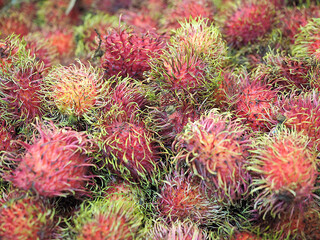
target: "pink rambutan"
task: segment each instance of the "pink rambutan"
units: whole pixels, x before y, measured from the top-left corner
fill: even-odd
[[[257,3],[253,2],[254,3],[245,2],[232,13],[230,17],[226,19],[223,31],[224,34],[228,43],[234,47],[239,48],[250,43],[258,42],[257,41],[271,31],[275,22],[275,13],[274,6],[265,1],[257,1]]]
[[[268,131],[274,125],[273,121],[272,105],[276,102],[277,98],[277,90],[272,90],[270,86],[261,82],[258,78],[251,81],[247,76],[242,81],[239,92],[233,96],[234,101],[231,103],[231,107],[235,112],[238,117],[243,119],[244,124],[248,124],[249,127],[254,131]]]
[[[197,224],[205,224],[210,225],[210,223],[219,224],[223,215],[221,212],[220,206],[215,202],[211,202],[200,187],[199,183],[193,180],[192,178],[181,173],[175,172],[167,176],[160,188],[160,194],[155,204],[159,217],[169,223],[174,222],[178,220],[182,221],[188,218],[189,219]]]
[[[232,203],[237,200],[245,197],[249,184],[250,176],[245,167],[247,162],[249,138],[245,134],[247,130],[238,120],[231,120],[231,114],[227,113],[219,113],[217,109],[213,109],[207,113],[201,116],[200,119],[194,122],[189,122],[185,127],[182,133],[177,136],[175,145],[177,153],[175,160],[179,162],[186,162],[193,173],[200,177],[205,187],[210,193],[212,197],[216,197],[227,203]]]
[[[135,78],[139,80],[143,79],[143,72],[150,70],[149,61],[152,59],[157,57],[162,51],[163,45],[160,37],[154,37],[149,34],[145,34],[141,35],[121,28],[121,27],[113,29],[110,33],[102,36],[101,50],[103,51],[103,55],[100,60],[101,62],[101,68],[104,69],[106,77],[110,77],[116,75]]]
[[[24,56],[15,62],[15,58],[8,58],[9,61],[5,61],[1,67],[0,72],[1,81],[0,86],[0,97],[2,101],[0,107],[5,109],[10,115],[10,120],[15,124],[26,124],[32,122],[37,117],[41,117],[43,114],[43,107],[41,102],[43,97],[40,91],[41,89],[41,84],[43,77],[43,64],[34,60],[35,59],[28,56]]]
[[[38,195],[49,197],[60,196],[64,196],[72,194],[84,194],[86,191],[85,186],[91,177],[89,174],[90,159],[88,154],[92,149],[92,145],[86,134],[74,131],[68,128],[58,129],[52,124],[49,126],[37,126],[39,137],[34,136],[34,140],[33,144],[29,144],[21,142],[25,149],[25,153],[17,159],[13,159],[17,164],[16,168],[5,175],[5,179],[13,183],[13,185],[21,189],[35,191]]]
[[[50,209],[47,205],[41,198],[37,198],[24,193],[13,190],[13,191],[0,197],[0,238],[5,240],[16,239],[24,239],[28,240],[35,239],[52,239],[55,235],[56,227],[57,223],[54,219],[54,213],[53,209]]]
[[[155,173],[157,165],[157,148],[155,144],[156,143],[152,133],[146,127],[144,123],[137,121],[133,122],[115,120],[112,124],[108,121],[104,123],[103,121],[96,126],[102,130],[98,140],[106,162],[111,171],[116,172],[121,178],[132,180],[140,180]]]
[[[180,22],[182,22],[189,21],[189,17],[194,19],[198,17],[204,18],[213,21],[214,8],[212,3],[210,1],[204,0],[180,0],[178,1],[172,1],[172,7],[167,9],[167,10],[164,14],[165,21],[164,25],[164,29],[176,29],[180,27],[181,27]]]
[[[28,21],[25,15],[14,12],[7,16],[5,15],[0,16],[0,31],[1,35],[0,36],[1,38],[5,38],[14,33],[17,35],[24,36],[28,34],[31,29],[31,22]]]
[[[261,137],[256,141],[252,151],[252,158],[248,167],[254,176],[252,184],[252,193],[258,194],[254,201],[254,207],[258,214],[263,216],[263,218],[269,214],[274,218],[286,213],[292,214],[296,211],[301,211],[309,204],[312,199],[316,198],[315,192],[316,188],[315,186],[317,177],[317,162],[315,154],[307,147],[309,138],[300,133],[284,129],[280,129],[273,134],[273,136],[265,135]]]
[[[317,91],[313,91],[308,93],[303,93],[296,95],[293,93],[279,101],[277,112],[284,117],[284,125],[289,128],[293,129],[306,135],[310,138],[309,147],[316,148],[319,152],[320,148],[319,140],[320,142],[320,95]]]

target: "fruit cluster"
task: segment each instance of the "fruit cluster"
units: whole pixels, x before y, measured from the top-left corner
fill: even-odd
[[[138,239],[172,240],[239,239],[320,239],[320,58],[320,5],[318,1],[266,0],[64,0],[18,1],[0,0],[0,239],[41,239],[111,239],[115,240]]]

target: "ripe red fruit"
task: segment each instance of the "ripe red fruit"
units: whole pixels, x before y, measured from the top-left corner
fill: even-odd
[[[54,211],[47,206],[42,200],[42,199],[31,196],[25,195],[22,193],[18,193],[18,191],[14,191],[6,195],[0,197],[0,238],[3,239],[47,239],[52,239],[55,235],[55,230]]]
[[[105,71],[105,76],[110,77],[116,75],[135,78],[139,80],[143,79],[143,72],[150,70],[149,61],[162,52],[163,45],[161,41],[160,37],[154,37],[149,34],[140,35],[134,32],[130,32],[122,28],[112,29],[112,31],[106,35],[102,35],[102,39],[101,50],[103,51],[103,55],[100,60],[101,66]]]
[[[64,196],[72,194],[85,194],[85,186],[91,177],[88,175],[89,171],[89,158],[87,154],[90,150],[90,142],[85,133],[76,132],[68,128],[62,129],[56,129],[52,123],[50,126],[38,126],[39,137],[34,137],[34,143],[30,145],[26,143],[22,143],[26,150],[25,154],[20,159],[14,159],[17,163],[16,168],[11,172],[6,174],[5,178],[19,188],[26,190],[32,190],[40,195],[49,197],[60,196]]]
[[[115,171],[120,177],[136,180],[143,178],[153,173],[156,168],[157,156],[155,142],[150,131],[141,123],[134,123],[123,121],[116,121],[111,124],[108,123],[98,127],[103,129],[100,138],[100,146],[103,150],[107,163],[111,171]]]
[[[278,114],[282,115],[282,119],[284,116],[284,125],[299,132],[301,132],[306,135],[310,138],[309,147],[318,149],[319,152],[320,150],[320,95],[317,91],[313,91],[308,93],[303,93],[299,95],[292,94],[288,97],[281,100],[279,104]]]
[[[226,19],[223,31],[224,34],[228,43],[233,46],[239,48],[250,43],[256,42],[261,38],[265,36],[272,28],[275,21],[275,13],[274,6],[265,1],[257,1],[257,3],[248,3],[246,2],[236,9],[230,17]]]
[[[256,142],[256,146],[253,153],[249,168],[255,177],[252,184],[252,192],[259,193],[255,200],[255,208],[264,218],[268,213],[273,217],[280,216],[284,213],[291,213],[303,210],[316,195],[314,191],[318,188],[315,187],[317,176],[317,162],[315,154],[307,147],[309,138],[299,133],[285,129],[277,132],[272,136],[264,135]]]
[[[231,106],[235,113],[238,117],[243,119],[244,124],[248,124],[249,128],[250,126],[253,131],[268,131],[272,126],[273,115],[271,110],[273,105],[277,99],[277,91],[271,89],[271,87],[266,84],[261,83],[259,79],[255,79],[251,83],[249,79],[243,79],[242,85],[238,94],[234,95],[233,99],[235,99]]]
[[[250,176],[244,166],[247,161],[249,139],[244,133],[248,130],[237,120],[231,120],[231,114],[227,113],[219,113],[216,108],[206,114],[201,116],[200,119],[194,122],[189,122],[185,127],[183,132],[177,136],[176,147],[177,154],[175,159],[179,161],[186,162],[190,167],[192,172],[200,177],[203,181],[204,185],[208,187],[208,191],[218,198],[227,203],[232,203],[236,200],[244,197],[247,192]]]
[[[211,202],[202,190],[199,184],[193,180],[188,176],[174,172],[166,178],[160,190],[160,194],[155,204],[160,218],[163,219],[169,223],[174,222],[178,220],[182,221],[188,218],[192,221],[198,224],[208,224],[212,223],[216,224],[220,221],[218,220],[221,209],[215,202]]]
[[[31,24],[26,17],[26,15],[18,13],[19,12],[14,12],[9,15],[10,16],[6,16],[4,15],[0,16],[0,28],[1,36],[0,38],[5,38],[14,33],[17,35],[24,36],[28,34],[31,29]]]

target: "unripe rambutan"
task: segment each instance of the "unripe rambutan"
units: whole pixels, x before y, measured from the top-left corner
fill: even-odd
[[[223,66],[226,61],[227,49],[225,41],[222,38],[219,28],[209,23],[209,19],[205,18],[198,17],[194,19],[191,18],[187,21],[181,22],[181,27],[175,31],[174,30],[174,35],[170,39],[171,43],[179,48],[182,48],[186,46],[186,50],[191,49],[194,55],[196,55],[202,60],[203,60],[209,64],[214,68],[218,68]]]
[[[155,143],[156,143],[152,133],[146,127],[144,123],[136,121],[132,122],[117,120],[112,123],[102,121],[95,126],[101,130],[101,132],[98,140],[100,148],[110,171],[114,172],[124,179],[135,180],[133,181],[141,180],[154,174],[157,167],[157,151]]]
[[[242,81],[238,94],[234,95],[232,100],[231,107],[235,112],[238,117],[243,119],[244,124],[248,124],[249,127],[254,131],[268,131],[272,126],[276,124],[273,120],[272,106],[276,102],[277,98],[277,91],[271,89],[271,87],[263,83],[257,78],[252,81],[250,81],[249,77],[245,77]]]
[[[245,2],[232,13],[229,18],[227,18],[224,25],[223,32],[225,36],[228,43],[232,46],[239,48],[250,43],[258,42],[259,38],[264,37],[267,33],[271,32],[271,30],[275,21],[275,11],[273,5],[265,1],[257,1],[257,3],[253,2],[254,3]]]
[[[59,119],[64,119],[65,115],[70,121],[73,118],[80,119],[84,118],[90,121],[90,113],[101,104],[104,93],[106,85],[102,79],[102,74],[96,69],[91,66],[85,66],[79,60],[77,65],[74,64],[69,66],[57,66],[52,69],[44,79],[42,90],[43,94],[45,95],[48,112],[53,117]]]
[[[40,198],[36,198],[25,193],[14,190],[13,191],[0,197],[0,238],[4,240],[25,239],[25,240],[38,239],[51,239],[55,238],[56,224],[54,217],[55,212],[47,206],[47,204]]]
[[[320,60],[320,18],[312,18],[306,25],[300,29],[300,32],[296,35],[296,39],[294,43],[291,48],[293,56],[305,58],[308,57],[312,57],[316,59],[316,60]]]
[[[174,222],[169,225],[166,224],[161,221],[157,221],[154,225],[149,234],[152,236],[152,239],[171,240],[204,240],[208,237],[204,230],[199,228],[198,226],[191,221],[187,219],[187,220],[178,221]]]
[[[176,29],[182,26],[179,23],[191,20],[189,18],[195,19],[195,18],[199,17],[208,19],[213,22],[213,17],[214,9],[213,5],[210,1],[204,0],[196,1],[198,0],[181,0],[177,1],[171,1],[172,7],[167,9],[167,10],[164,14],[164,29]]]
[[[268,213],[273,217],[280,216],[285,213],[291,213],[303,210],[315,196],[315,187],[317,176],[317,162],[316,157],[307,146],[309,139],[300,133],[284,129],[281,131],[275,132],[273,136],[265,135],[258,139],[252,151],[252,158],[248,167],[254,176],[252,184],[252,193],[257,193],[254,206],[256,211],[265,218]]]
[[[136,202],[122,199],[117,201],[98,199],[92,202],[87,201],[82,204],[80,209],[73,218],[74,226],[70,226],[72,232],[75,238],[81,240],[96,240],[111,239],[124,240],[143,239],[143,217]]]
[[[208,191],[212,194],[212,197],[216,197],[227,203],[233,203],[234,201],[245,197],[247,190],[250,178],[249,174],[245,168],[249,140],[244,133],[248,130],[237,120],[231,120],[231,114],[227,113],[219,113],[217,109],[213,109],[206,114],[201,116],[199,120],[187,124],[182,133],[177,136],[176,147],[177,154],[175,160],[179,162],[186,162],[190,167],[192,172],[201,178]]]
[[[160,188],[160,193],[156,203],[155,204],[159,217],[169,223],[172,223],[178,220],[182,221],[188,218],[189,219],[197,224],[206,225],[214,224],[219,225],[224,218],[221,208],[217,202],[211,201],[209,199],[202,190],[198,182],[195,181],[189,176],[184,175],[183,173],[174,172],[169,174],[163,182]]]
[[[22,55],[18,61],[15,57],[11,58],[4,62],[0,69],[0,76],[1,80],[0,87],[0,97],[1,99],[0,108],[5,109],[10,115],[8,120],[13,122],[14,125],[26,125],[29,123],[34,121],[36,117],[41,117],[43,114],[43,107],[41,102],[43,97],[40,90],[42,81],[43,64],[35,61],[34,57],[28,56],[24,57]],[[14,60],[11,64],[11,59]]]
[[[33,144],[21,143],[27,151],[19,159],[11,159],[18,163],[15,169],[5,175],[5,179],[11,182],[17,187],[21,189],[34,191],[39,195],[48,197],[61,196],[66,196],[72,194],[84,194],[86,191],[85,186],[91,177],[89,174],[89,158],[88,153],[90,153],[92,145],[86,134],[74,131],[68,128],[62,129],[58,129],[52,124],[49,126],[38,126],[39,137],[34,136],[34,140]]]
[[[123,29],[120,27],[112,30],[109,34],[103,35],[102,39],[101,50],[103,51],[103,55],[100,60],[102,69],[104,69],[106,77],[110,77],[116,75],[135,78],[139,80],[143,79],[143,73],[151,69],[148,63],[152,59],[157,57],[162,51],[163,45],[160,37],[154,37],[149,34],[140,35],[136,33]]]
[[[279,103],[279,107],[276,111],[284,118],[284,125],[289,128],[294,129],[299,132],[301,132],[309,137],[310,139],[308,146],[312,148],[316,148],[320,152],[320,96],[319,92],[313,91],[308,93],[302,93],[299,95],[292,94],[287,97],[282,99]]]

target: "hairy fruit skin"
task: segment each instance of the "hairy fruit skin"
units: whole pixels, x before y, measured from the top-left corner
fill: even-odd
[[[46,98],[46,103],[48,106],[48,112],[51,112],[53,116],[72,116],[79,118],[86,116],[101,104],[103,96],[104,86],[102,76],[96,69],[91,66],[86,66],[79,61],[77,65],[63,66],[58,66],[52,69],[44,80],[42,91]]]
[[[102,126],[103,130],[99,140],[102,148],[108,165],[121,177],[137,180],[151,174],[155,171],[157,159],[158,159],[156,147],[151,132],[148,131],[143,124],[118,121],[115,121],[112,125]]]
[[[85,187],[90,178],[89,174],[90,159],[87,154],[91,144],[85,133],[79,133],[68,128],[62,129],[57,129],[52,125],[49,127],[38,128],[40,136],[34,139],[34,143],[30,145],[26,143],[22,143],[26,150],[25,154],[19,159],[13,159],[17,162],[17,166],[12,172],[7,174],[5,178],[19,188],[26,190],[34,190],[38,195],[49,197],[60,196],[64,196],[72,194],[83,194],[86,192]]]
[[[176,172],[171,175],[173,176],[168,176],[161,188],[160,195],[156,203],[156,208],[159,213],[159,217],[165,219],[168,223],[172,223],[178,220],[182,221],[187,218],[198,224],[204,224],[217,223],[219,218],[220,210],[219,205],[212,203],[202,190],[197,182],[194,182],[191,178]]]
[[[275,20],[275,13],[273,9],[273,5],[268,4],[267,2],[262,1],[259,3],[247,3],[243,5],[239,8],[235,10],[233,14],[226,21],[223,32],[225,36],[228,43],[234,47],[239,48],[248,44],[251,43],[257,42],[259,38],[261,38],[271,31]]]
[[[255,209],[264,217],[270,213],[272,217],[279,216],[285,212],[291,213],[302,210],[315,196],[314,192],[316,189],[315,185],[317,177],[317,164],[316,157],[311,150],[307,147],[308,139],[306,136],[285,129],[282,131],[276,132],[274,136],[263,136],[257,143],[257,145],[253,151],[253,155],[249,167],[255,177],[252,184],[252,193],[257,191],[258,195],[255,201]]]
[[[212,195],[226,202],[232,203],[236,200],[243,197],[242,195],[247,193],[248,184],[250,179],[249,174],[244,166],[246,164],[249,147],[249,140],[244,133],[248,130],[241,125],[240,121],[231,120],[231,115],[228,113],[219,113],[216,108],[201,116],[199,120],[187,124],[182,133],[178,136],[175,144],[177,153],[176,160],[186,162],[194,173],[203,179],[204,185],[208,186],[209,191],[212,191]]]
[[[156,58],[162,51],[163,45],[159,37],[152,37],[151,35],[147,34],[140,35],[134,32],[133,32],[119,28],[117,29],[113,29],[110,33],[103,35],[101,47],[103,54],[100,60],[101,66],[104,70],[107,77],[118,75],[124,77],[132,77],[141,80],[144,72],[150,70],[150,67],[148,63],[152,58]]]
[[[54,212],[46,206],[42,200],[35,197],[29,196],[23,196],[23,194],[16,191],[12,191],[7,196],[0,198],[0,238],[5,240],[24,239],[28,240],[35,239],[50,239],[54,236],[54,232],[55,224],[53,218]]]

